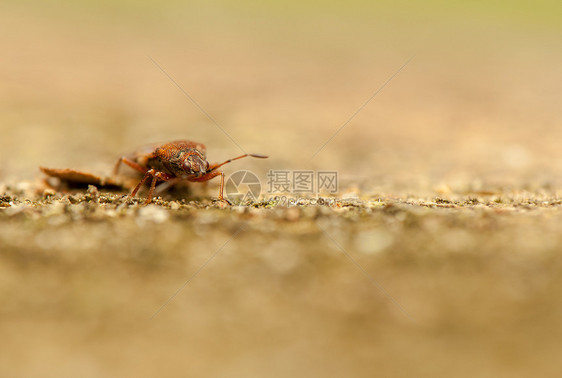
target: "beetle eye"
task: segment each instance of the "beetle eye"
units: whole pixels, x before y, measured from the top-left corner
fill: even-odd
[[[188,160],[185,160],[183,166],[184,170],[188,172],[192,172],[193,170],[193,165],[191,160],[190,159],[186,159]]]

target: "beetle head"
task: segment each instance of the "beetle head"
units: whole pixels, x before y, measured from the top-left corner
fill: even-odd
[[[203,156],[202,154],[197,151],[190,153],[188,153],[183,163],[183,169],[188,175],[192,175],[196,177],[199,177],[204,175],[208,172],[209,168],[209,164]]]

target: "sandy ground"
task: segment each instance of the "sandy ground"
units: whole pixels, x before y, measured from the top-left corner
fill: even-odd
[[[382,2],[380,8],[356,2],[343,9],[331,1],[324,7],[270,4],[266,6],[167,2],[161,7],[145,1],[133,8],[124,1],[99,8],[87,1],[64,7],[32,1],[6,7],[0,14],[0,49],[7,59],[0,59],[0,340],[0,377],[192,376],[231,377],[265,376],[434,377],[560,376],[558,360],[562,333],[562,197],[561,30],[547,7],[526,13],[513,9],[401,9]],[[189,138],[206,144],[210,161],[221,161],[246,151],[270,155],[268,160],[245,159],[225,167],[227,175],[241,169],[253,171],[262,183],[262,198],[254,204],[227,206],[216,201],[218,182],[165,192],[148,207],[142,204],[146,192],[131,200],[126,189],[49,189],[37,167],[77,168],[109,176],[116,159],[144,144]],[[266,191],[268,170],[337,170],[340,188],[334,195],[306,196],[296,207],[273,201]],[[354,114],[409,58],[414,57],[358,114]],[[315,155],[343,124],[341,131]]]

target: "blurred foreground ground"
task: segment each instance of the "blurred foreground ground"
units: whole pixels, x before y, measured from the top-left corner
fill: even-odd
[[[496,377],[559,376],[558,361],[562,331],[562,160],[561,145],[562,63],[560,5],[554,2],[475,2],[470,7],[434,1],[425,4],[352,1],[346,8],[334,2],[277,3],[175,2],[130,4],[122,0],[101,7],[87,1],[66,4],[29,1],[4,6],[0,15],[0,162],[0,376],[196,376],[235,377],[260,376],[415,376]],[[108,174],[118,157],[146,143],[188,138],[207,144],[210,161],[221,161],[245,151],[271,155],[267,161],[243,160],[225,168],[227,174],[243,168],[256,173],[265,187],[267,170],[337,170],[341,182],[336,204],[287,207],[264,201],[252,206],[221,207],[209,198],[216,196],[217,181],[190,194],[171,192],[147,207],[123,197],[127,192],[43,192],[38,166],[79,168]],[[414,59],[313,159],[313,155],[394,72],[415,54]],[[220,127],[190,102],[166,74],[190,94]]]
[[[162,201],[144,208],[115,195],[102,195],[99,199],[81,195],[31,202],[3,199],[0,234],[2,257],[0,264],[2,295],[2,363],[4,376],[111,376],[290,376],[437,376],[558,375],[557,359],[562,329],[560,234],[562,223],[561,202],[558,196],[525,193],[487,198],[421,200],[386,197],[367,200],[343,200],[336,206],[272,207],[268,204],[222,210],[208,202]]]

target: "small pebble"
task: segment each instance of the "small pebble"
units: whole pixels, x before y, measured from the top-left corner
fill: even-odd
[[[94,202],[98,202],[99,200],[99,191],[97,187],[89,184],[87,192],[90,196],[91,198]]]

